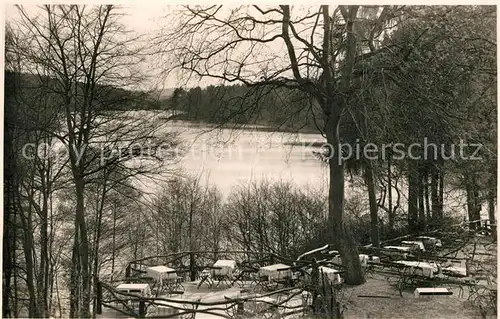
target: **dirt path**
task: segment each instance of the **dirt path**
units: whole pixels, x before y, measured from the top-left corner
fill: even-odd
[[[347,300],[347,308],[344,313],[346,318],[449,318],[481,318],[479,310],[473,306],[465,299],[460,299],[454,296],[446,297],[416,298],[410,292],[403,293],[403,297],[399,296],[399,292],[386,281],[377,279],[369,279],[365,284],[351,288],[347,288],[344,298]],[[358,295],[370,295],[387,296],[390,298],[375,298],[361,297]]]

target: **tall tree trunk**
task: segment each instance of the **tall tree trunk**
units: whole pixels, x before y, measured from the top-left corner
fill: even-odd
[[[11,307],[10,303],[11,293],[11,279],[15,280],[15,276],[13,279],[13,272],[15,265],[15,244],[16,242],[15,237],[16,229],[15,221],[17,213],[15,202],[13,199],[15,195],[16,188],[14,184],[14,179],[11,174],[5,170],[4,171],[5,180],[4,178],[4,214],[3,237],[3,274],[2,307],[2,317],[4,318],[11,317]],[[7,164],[7,160],[3,162]]]
[[[353,285],[358,285],[363,283],[364,279],[357,249],[352,237],[348,232],[343,222],[344,198],[344,163],[338,158],[341,151],[339,133],[340,116],[329,116],[325,127],[327,134],[327,141],[332,147],[333,154],[329,161],[330,178],[329,185],[329,224],[330,228],[333,232],[333,238],[341,257],[342,263],[346,270],[345,283]]]
[[[49,266],[48,253],[48,194],[50,193],[50,189],[48,189],[48,179],[47,172],[41,172],[42,190],[42,205],[40,217],[40,262],[39,269],[37,286],[39,302],[41,307],[40,311],[43,317],[49,317],[48,310],[48,288],[49,284],[48,279],[48,272]]]
[[[496,181],[493,173],[491,178],[490,176],[489,182],[488,193],[488,212],[489,224],[492,225],[496,225],[495,207],[496,191]],[[498,240],[497,239],[497,230],[496,226],[491,226],[491,234],[494,241]]]
[[[97,296],[97,289],[99,278],[99,250],[100,240],[102,228],[102,219],[104,207],[105,198],[107,191],[107,182],[106,169],[104,169],[104,183],[102,193],[97,211],[96,226],[96,232],[94,240],[93,259],[93,290],[94,296]],[[95,318],[97,313],[97,299],[93,297],[92,317]]]
[[[438,193],[439,175],[438,170],[436,166],[436,163],[432,163],[430,172],[431,178],[430,186],[431,208],[431,219],[433,227],[437,227],[438,221],[438,210],[439,204]]]
[[[81,266],[79,252],[79,236],[78,225],[75,219],[75,229],[73,241],[72,254],[72,266],[70,278],[70,310],[69,317],[74,318],[78,317],[81,302],[80,301],[81,294],[80,293],[80,286],[81,274],[80,270]]]
[[[23,250],[25,259],[26,267],[26,284],[28,289],[29,301],[29,306],[28,310],[29,314],[29,317],[36,318],[42,317],[39,312],[39,308],[37,302],[37,298],[35,290],[35,275],[34,273],[35,267],[33,259],[34,244],[33,242],[32,233],[33,229],[30,227],[31,223],[30,221],[31,217],[31,207],[29,207],[26,213],[27,215],[26,217],[22,212],[20,217],[22,225],[23,231]]]
[[[85,318],[91,318],[90,310],[91,292],[90,287],[91,285],[89,255],[89,248],[87,228],[85,218],[84,195],[84,186],[85,182],[79,173],[80,176],[75,176],[76,206],[76,219],[78,226],[80,244],[79,247],[79,251],[81,266],[82,300],[80,308],[79,316]]]
[[[56,276],[55,271],[57,262],[58,261],[54,260],[53,254],[54,250],[53,247],[55,235],[54,219],[53,208],[53,192],[50,193],[49,204],[50,202],[49,209],[50,231],[49,249],[49,253],[48,260],[50,263],[48,282],[50,283],[49,294],[49,301],[48,308],[50,312],[50,316],[54,316],[53,307],[53,299],[54,287],[56,284]]]
[[[16,264],[15,260],[16,236],[16,218],[18,210],[15,199],[17,195],[16,194],[18,188],[15,181],[15,174],[12,168],[13,160],[5,160],[4,179],[4,214],[3,237],[3,262],[2,260],[3,270],[2,311],[3,318],[11,317],[12,314],[10,301],[11,295],[11,280],[16,280],[14,271]],[[9,140],[6,136],[5,153],[10,155],[10,143],[6,143]]]
[[[116,207],[116,203],[114,200],[113,205],[113,219],[112,238],[112,256],[111,260],[112,264],[111,267],[111,282],[113,282],[114,277],[115,265],[115,261],[116,233],[116,217],[117,211]]]
[[[392,166],[391,160],[391,156],[389,153],[388,160],[387,168],[388,184],[388,209],[389,229],[392,231],[394,229],[395,215],[395,211],[393,211],[392,194],[392,177],[391,164]]]
[[[11,306],[10,302],[11,294],[11,280],[16,278],[13,276],[15,264],[14,256],[15,246],[14,227],[17,213],[17,207],[13,199],[18,187],[15,182],[16,172],[16,155],[14,151],[14,124],[16,121],[15,109],[16,110],[15,100],[17,84],[16,76],[10,72],[4,72],[5,83],[4,106],[5,125],[4,134],[4,155],[3,159],[4,167],[4,202],[3,243],[2,263],[3,275],[2,300],[2,317],[6,318],[11,316]]]
[[[426,217],[426,230],[428,226],[429,228],[429,224],[431,221],[431,211],[430,207],[429,188],[429,175],[427,170],[426,170],[424,175],[423,186],[423,193],[425,205]]]
[[[437,212],[437,216],[438,224],[442,223],[443,218],[444,198],[444,172],[445,174],[444,168],[442,162],[439,167],[438,176],[439,174],[439,188]]]
[[[418,230],[422,232],[425,228],[426,222],[424,201],[425,203],[424,196],[424,185],[425,171],[425,167],[423,163],[419,163],[418,168]]]
[[[468,215],[469,227],[471,229],[476,229],[476,224],[472,223],[475,219],[475,209],[476,211],[475,202],[472,181],[470,181],[468,177],[464,176],[465,180],[466,195],[467,201],[467,211]]]
[[[14,319],[19,317],[19,313],[18,300],[19,300],[18,295],[18,277],[19,279],[18,270],[19,272],[18,267],[14,267],[13,272],[13,290],[12,311]],[[16,259],[15,255],[13,255],[13,260],[12,264],[15,265],[17,260]]]
[[[479,193],[476,176],[474,174],[472,181],[472,185],[473,189],[472,193],[473,197],[473,204],[474,206],[473,217],[476,222],[476,228],[480,228],[481,227],[481,223],[480,222],[481,216],[480,214],[482,209],[482,205]]]
[[[410,161],[409,163],[408,180],[408,223],[409,231],[413,233],[416,229],[417,231],[418,210],[418,171],[414,162]]]
[[[365,170],[365,177],[367,185],[369,198],[370,215],[371,229],[371,242],[374,247],[380,247],[379,239],[378,216],[378,206],[376,198],[375,184],[374,179],[374,174],[371,160],[367,160]]]

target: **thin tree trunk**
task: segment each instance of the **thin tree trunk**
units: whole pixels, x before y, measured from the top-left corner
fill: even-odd
[[[112,283],[114,278],[115,264],[115,260],[116,232],[116,202],[113,202],[113,221],[112,240],[112,256],[111,263],[112,261],[111,270],[111,281]]]
[[[393,211],[392,194],[392,178],[391,165],[392,165],[391,161],[391,157],[389,154],[388,159],[387,169],[388,183],[388,209],[389,229],[392,231],[394,229],[395,215],[395,211]]]
[[[418,166],[418,221],[418,230],[422,232],[425,228],[426,222],[425,217],[424,196],[424,188],[425,168],[424,166],[421,162]]]
[[[443,218],[444,198],[444,168],[442,164],[439,167],[439,191],[437,213],[438,223],[441,223]]]
[[[377,204],[375,187],[374,178],[374,174],[371,160],[367,160],[365,171],[365,177],[367,185],[369,198],[370,215],[371,229],[371,242],[374,247],[380,247],[379,239],[378,216],[378,204]]]
[[[488,210],[489,222],[491,226],[491,234],[494,241],[498,240],[497,239],[497,227],[492,225],[496,225],[495,207],[496,189],[496,181],[492,178],[490,178],[490,183],[488,191]]]
[[[14,199],[16,188],[14,185],[14,177],[6,170],[4,170],[5,175],[4,186],[5,184],[4,201],[4,210],[3,243],[3,282],[2,311],[3,318],[10,317],[12,315],[10,302],[11,294],[11,280],[16,278],[14,270],[15,264],[15,246],[16,242],[15,237],[16,228],[14,223],[17,210]]]
[[[51,313],[51,317],[53,314],[53,299],[54,287],[57,283],[56,279],[55,270],[57,262],[53,259],[53,246],[55,234],[54,220],[53,209],[53,194],[51,191],[50,196],[50,204],[49,208],[50,220],[50,233],[49,250],[49,254],[48,259],[50,262],[49,281],[50,285],[49,306],[49,310]]]
[[[436,165],[436,163],[433,163],[431,167],[431,181],[430,185],[431,207],[431,218],[433,227],[437,227],[439,218],[438,215],[439,215],[438,211],[439,203],[438,194],[439,174]]]
[[[18,276],[18,268],[14,266],[13,273],[13,292],[12,311],[14,319],[19,317],[18,296],[18,286],[17,282]],[[13,256],[13,260],[12,264],[16,265],[16,259],[14,254]]]
[[[410,232],[414,232],[417,228],[418,212],[418,172],[413,162],[409,162],[408,183],[408,226]]]
[[[474,229],[476,228],[476,224],[470,222],[474,221],[475,209],[475,204],[473,191],[471,183],[468,179],[467,177],[463,177],[466,179],[465,184],[466,189],[467,207],[469,226],[470,229]]]
[[[76,219],[80,236],[79,251],[81,266],[82,298],[82,302],[80,309],[79,316],[85,318],[91,318],[90,309],[91,294],[90,285],[91,280],[90,275],[89,248],[87,228],[85,219],[84,196],[84,180],[79,176],[75,178],[76,204]]]
[[[48,195],[50,191],[47,184],[48,180],[45,179],[44,172],[42,172],[42,188],[43,192],[42,197],[42,205],[40,217],[40,261],[38,279],[37,286],[39,302],[41,307],[40,311],[43,317],[49,317],[48,310],[48,272],[49,266],[48,253]]]
[[[75,230],[73,242],[72,253],[72,266],[70,278],[70,309],[69,318],[77,318],[80,310],[80,286],[79,284],[81,276],[80,274],[79,241],[79,237],[78,226],[75,220]]]
[[[189,263],[190,271],[190,278],[191,282],[196,280],[195,267],[195,257],[193,253],[194,249],[192,231],[193,233],[193,213],[194,215],[193,208],[193,204],[192,202],[190,206],[189,217],[189,226],[188,230],[189,238],[189,243],[190,259]]]
[[[474,204],[474,220],[478,221],[477,222],[477,225],[480,229],[481,225],[481,221],[480,223],[481,215],[482,205],[481,201],[479,197],[479,193],[477,184],[474,184],[473,196]]]
[[[20,209],[20,218],[22,227],[23,239],[23,249],[26,265],[26,283],[30,300],[29,301],[29,306],[28,311],[30,317],[42,317],[39,311],[38,302],[35,285],[36,275],[35,253],[34,252],[35,250],[33,237],[32,216],[33,205],[32,201],[28,201],[28,206],[25,213],[21,207],[19,190],[14,197],[16,204]],[[29,184],[29,196],[33,197],[34,190],[33,186]]]
[[[12,216],[16,216],[12,212],[15,212],[13,208],[12,201],[8,199],[9,195],[5,196],[4,197],[6,209],[4,211],[4,222],[3,245],[3,281],[2,312],[3,318],[7,318],[11,315],[9,298],[11,297],[11,286],[12,272],[15,265],[13,262],[14,260],[13,256],[14,256],[13,252],[15,251],[15,229],[11,222]]]
[[[55,275],[55,283],[57,299],[57,303],[59,312],[59,316],[61,317],[63,316],[62,309],[61,299],[60,297],[58,281],[58,277],[59,276]],[[72,318],[71,316],[70,318]]]
[[[11,288],[11,280],[15,286],[16,278],[16,273],[15,268],[16,264],[15,257],[15,243],[16,219],[18,208],[14,199],[18,188],[18,184],[16,178],[17,173],[16,166],[16,154],[14,150],[14,141],[16,117],[16,100],[18,83],[16,73],[4,72],[5,81],[4,110],[5,122],[4,137],[4,182],[4,209],[2,266],[3,270],[2,309],[2,318],[10,317],[12,313],[10,300],[12,291]]]
[[[55,268],[54,263],[51,262],[50,264],[49,277],[48,277],[50,285],[49,286],[49,295],[48,306],[49,316],[52,317],[55,315],[53,309],[53,302],[54,287],[55,283],[54,268]]]
[[[94,244],[93,263],[93,276],[94,284],[93,288],[94,296],[97,296],[97,289],[99,278],[99,248],[102,226],[102,218],[104,207],[105,196],[107,192],[107,186],[106,169],[104,169],[104,182],[101,199],[100,200],[99,207],[97,211],[96,232],[94,240],[95,246]],[[97,299],[93,297],[93,308],[92,317],[95,318],[97,311]]]
[[[40,316],[35,289],[34,276],[34,265],[32,252],[34,248],[33,239],[31,235],[32,230],[29,225],[30,225],[29,219],[31,218],[30,208],[28,209],[27,216],[23,216],[23,214],[20,216],[22,224],[23,230],[23,248],[26,265],[26,282],[28,290],[29,298],[29,306],[28,310],[29,314],[29,317],[39,318]]]
[[[430,207],[429,188],[429,180],[428,171],[426,171],[424,175],[423,188],[423,193],[425,205],[426,217],[426,228],[430,226],[429,225],[431,221],[431,211]]]

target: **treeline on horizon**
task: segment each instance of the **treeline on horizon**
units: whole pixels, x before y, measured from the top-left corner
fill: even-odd
[[[96,84],[95,90],[95,109],[98,111],[117,111],[146,110],[161,109],[162,105],[162,101],[157,97],[157,93],[143,90],[135,90],[119,87],[115,85]],[[6,89],[14,82],[16,82],[16,89],[19,95],[34,96],[40,95],[45,90],[49,90],[56,85],[57,79],[47,76],[30,74],[30,73],[5,70],[5,75]],[[85,83],[80,82],[78,90],[83,90]]]
[[[210,85],[205,88],[197,87],[187,89],[181,88],[176,88],[168,99],[162,101],[162,107],[183,112],[176,119],[217,124],[231,123],[238,124],[249,124],[271,126],[277,130],[300,131],[306,131],[319,132],[317,126],[320,119],[313,114],[319,113],[318,106],[313,103],[312,99],[300,91],[271,86],[267,87],[250,87],[238,85]]]

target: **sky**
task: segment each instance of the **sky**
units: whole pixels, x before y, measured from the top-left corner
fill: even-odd
[[[140,34],[155,34],[160,27],[168,27],[168,20],[166,17],[175,7],[171,5],[167,1],[161,2],[157,1],[143,2],[119,2],[117,4],[125,14],[122,18],[122,22],[126,25],[129,30],[132,30]],[[180,85],[176,75],[170,75],[165,81],[161,80],[163,88],[174,88]],[[204,81],[194,80],[190,81],[187,85],[189,87],[199,86],[204,87],[211,84],[220,84],[218,80],[205,79]],[[17,10],[11,5],[7,5],[6,10],[6,20],[14,18],[18,15]],[[23,4],[29,13],[35,13],[37,10],[37,4]],[[149,68],[153,74],[160,71],[162,65]],[[280,46],[272,51],[281,51],[284,49]],[[300,10],[297,7],[291,11]],[[312,5],[316,3],[307,2]],[[241,4],[241,2],[236,4]]]
[[[139,34],[150,35],[158,34],[158,30],[163,27],[169,27],[167,15],[172,13],[179,6],[170,5],[166,2],[158,2],[152,1],[147,3],[141,2],[123,2],[118,4],[120,9],[124,14],[121,19],[128,29],[134,31]],[[171,74],[165,79],[158,76],[153,76],[159,83],[153,83],[164,88],[174,88],[182,85],[188,87],[215,85],[220,84],[220,80],[205,78],[203,80],[195,79],[190,80],[187,84],[183,83],[179,83],[177,74]],[[286,50],[283,42],[278,39],[270,44],[266,44],[260,51],[256,52],[261,60],[271,55],[277,57],[286,55]],[[15,19],[19,16],[17,9],[12,5],[8,5],[6,12],[6,20]],[[23,4],[23,6],[29,14],[36,14],[41,11],[38,7],[39,4]],[[163,65],[156,66],[152,63],[147,63],[148,73],[153,74],[160,72]],[[307,14],[303,5],[292,7],[292,13]],[[224,14],[240,4],[236,4],[224,7],[219,13]],[[237,48],[237,54],[246,53],[244,49]],[[261,8],[265,8],[264,4]]]
[[[139,34],[151,35],[156,34],[161,27],[169,27],[168,22],[167,15],[179,7],[176,5],[170,5],[166,2],[158,2],[152,1],[147,3],[141,2],[125,2],[117,3],[123,13],[122,22],[126,25],[129,30],[133,30]],[[172,74],[165,80],[161,79],[160,87],[169,89],[177,87],[181,85],[188,87],[215,85],[220,84],[220,80],[205,78],[203,80],[195,79],[190,80],[187,84],[179,83],[177,74]],[[286,50],[283,42],[278,39],[270,45],[266,45],[266,47],[263,51],[257,52],[261,55],[285,55]],[[12,5],[8,5],[6,9],[6,20],[15,19],[19,16],[17,9]],[[39,4],[23,4],[23,6],[29,14],[37,14],[37,12],[42,12],[38,8]],[[234,3],[236,4],[225,6],[221,12],[228,11],[242,3]],[[303,5],[293,7],[292,12],[302,12]],[[159,72],[162,66],[161,64],[158,68],[151,67],[151,74]],[[264,3],[261,7],[266,8]],[[153,77],[158,79],[161,77]]]
[[[120,9],[123,14],[122,21],[128,30],[136,32],[138,34],[151,35],[157,31],[160,27],[165,26],[166,16],[174,7],[164,2],[156,2],[152,1],[145,5],[144,2],[139,2],[129,3],[125,2],[116,4]],[[19,14],[17,8],[12,4],[5,5],[5,21],[19,19]],[[179,86],[175,76],[170,76],[163,84],[153,84],[159,88],[170,89]],[[39,8],[40,4],[36,3],[25,3],[21,5],[28,13],[34,15],[40,12]],[[189,87],[199,86],[204,87],[213,84],[217,84],[218,81],[207,79],[201,81],[197,80],[191,81],[188,84]]]

